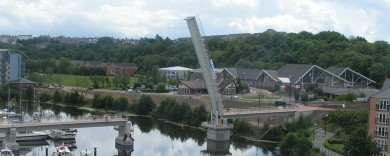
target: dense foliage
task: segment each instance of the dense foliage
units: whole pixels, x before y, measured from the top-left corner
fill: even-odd
[[[129,107],[131,108],[129,108],[131,112],[141,115],[146,115],[152,112],[152,111],[156,106],[156,105],[150,96],[144,95],[142,95],[139,100],[138,100]]]
[[[377,146],[370,136],[369,137],[367,132],[368,116],[368,111],[353,111],[349,112],[343,111],[335,111],[329,113],[329,117],[326,120],[339,126],[340,126],[347,135],[344,144],[344,149],[345,155],[378,155],[381,150]]]
[[[200,106],[193,109],[192,110],[188,103],[180,103],[176,101],[177,100],[170,98],[166,98],[168,99],[164,99],[156,109],[154,109],[152,114],[154,117],[167,119],[173,121],[182,123],[195,126],[199,126],[202,122],[207,120],[207,112],[204,106]]]
[[[381,85],[386,75],[390,60],[390,45],[385,41],[367,42],[363,37],[352,37],[348,38],[337,32],[326,31],[315,34],[303,31],[299,33],[261,33],[243,39],[227,40],[215,37],[207,40],[207,45],[214,63],[218,67],[238,67],[264,69],[276,69],[287,63],[311,64],[315,64],[325,68],[332,66],[348,67],[376,81],[377,87]],[[77,45],[65,44],[60,44],[52,40],[44,49],[39,49],[34,42],[28,42],[26,41],[22,44],[14,45],[0,44],[0,48],[10,48],[24,51],[29,56],[30,60],[38,60],[45,58],[45,63],[33,68],[28,67],[27,69],[34,70],[38,67],[44,72],[47,70],[67,71],[67,68],[59,69],[53,69],[53,62],[46,58],[53,58],[58,60],[62,57],[77,60],[121,62],[126,62],[137,63],[140,73],[145,73],[154,66],[162,67],[179,65],[193,68],[197,68],[198,64],[192,44],[190,40],[173,40],[156,35],[156,38],[140,38],[138,45],[120,45],[114,44],[110,38],[102,38],[95,44],[91,44],[81,43]],[[61,63],[65,64],[68,62],[64,61]]]

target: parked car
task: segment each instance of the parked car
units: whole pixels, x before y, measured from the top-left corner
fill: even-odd
[[[312,102],[314,103],[318,103],[322,104],[326,102],[322,99],[318,99]]]

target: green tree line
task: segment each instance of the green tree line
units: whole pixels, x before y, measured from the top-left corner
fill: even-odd
[[[211,56],[216,67],[237,67],[263,69],[276,69],[288,63],[299,64],[315,64],[325,68],[332,66],[348,67],[378,82],[376,85],[380,87],[387,74],[387,69],[390,63],[390,46],[388,42],[384,41],[369,42],[363,37],[347,37],[337,32],[329,31],[325,31],[315,34],[304,31],[299,33],[261,33],[245,38],[233,40],[226,40],[214,37],[206,40]],[[29,56],[30,60],[35,60],[45,58],[53,58],[58,60],[62,57],[75,60],[121,62],[127,62],[136,63],[141,74],[145,73],[154,66],[162,67],[179,65],[194,68],[198,68],[198,62],[196,58],[193,46],[190,40],[183,39],[179,40],[174,40],[156,35],[156,38],[140,38],[138,45],[122,45],[114,44],[111,38],[105,37],[99,39],[97,43],[81,43],[77,45],[66,44],[62,44],[52,41],[44,48],[40,49],[31,42],[14,45],[0,44],[0,48],[10,48],[23,51]],[[49,66],[41,68],[51,68]]]

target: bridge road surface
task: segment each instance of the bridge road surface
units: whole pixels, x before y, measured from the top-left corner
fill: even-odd
[[[15,128],[17,132],[24,131],[35,131],[55,129],[79,128],[93,127],[116,126],[125,125],[125,124],[128,120],[118,116],[105,115],[103,116],[87,117],[67,118],[63,118],[59,119],[55,118],[44,118],[40,120],[35,120],[30,122],[16,123],[12,123],[3,121],[0,125],[0,133],[4,133],[8,132],[10,128]]]
[[[334,110],[334,109],[315,107],[305,106],[298,104],[293,104],[295,105],[279,106],[274,106],[256,107],[236,108],[231,108],[225,109],[224,116],[226,118],[230,119],[249,118],[266,117],[285,116],[283,117],[290,116],[295,116],[301,114],[301,113],[305,115],[305,114],[309,113],[310,114],[315,110]]]

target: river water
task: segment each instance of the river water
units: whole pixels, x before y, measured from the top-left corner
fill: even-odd
[[[134,132],[133,133],[134,143],[133,152],[126,155],[141,156],[190,156],[209,155],[204,152],[207,147],[206,131],[194,128],[177,126],[163,121],[145,117],[129,117],[129,121],[133,123]],[[119,151],[115,146],[115,137],[119,134],[112,125],[107,127],[78,128],[78,131],[75,142],[71,141],[59,141],[55,142],[49,141],[50,145],[43,145],[40,143],[34,147],[22,146],[21,148],[26,148],[25,152],[21,151],[21,153],[26,153],[27,156],[44,156],[46,152],[47,147],[50,155],[55,150],[55,146],[64,144],[71,146],[75,156],[78,156],[80,150],[87,149],[92,151],[96,147],[98,156],[111,156],[118,155]],[[275,145],[232,139],[229,145],[229,154],[225,155],[242,156],[269,156],[273,155]],[[41,110],[46,115],[63,116],[61,117],[79,116],[91,114],[91,112],[87,110],[83,110],[70,107],[64,107],[53,105],[49,105],[41,104]],[[32,107],[27,109],[30,114],[33,112]]]

